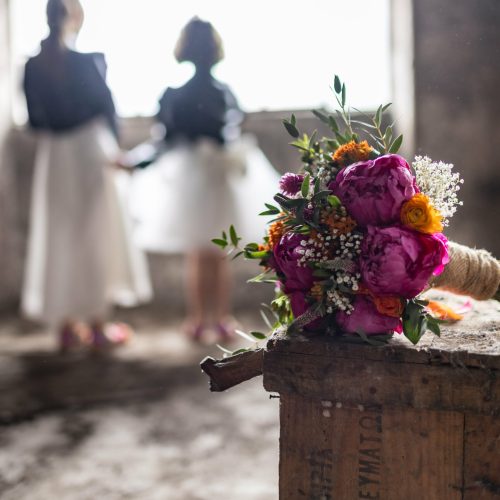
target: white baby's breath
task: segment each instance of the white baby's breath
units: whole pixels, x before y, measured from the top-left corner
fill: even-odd
[[[441,161],[433,162],[428,156],[416,156],[412,165],[415,171],[416,181],[421,192],[427,196],[434,207],[440,212],[443,217],[443,225],[448,226],[448,219],[454,215],[457,209],[463,202],[459,201],[457,194],[463,181],[458,172],[452,172],[453,168],[453,164],[448,164]]]

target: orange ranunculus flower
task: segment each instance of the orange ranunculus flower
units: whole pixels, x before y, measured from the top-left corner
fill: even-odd
[[[407,226],[417,231],[428,234],[440,232],[443,230],[442,219],[442,215],[431,204],[428,197],[422,193],[417,193],[409,200],[403,204],[400,215],[402,223]]]
[[[403,304],[400,298],[395,296],[372,296],[372,299],[375,305],[378,312],[384,315],[398,318],[402,316],[403,310]]]
[[[332,157],[332,159],[342,166],[346,166],[360,161],[365,161],[369,159],[370,154],[373,149],[368,143],[367,141],[363,141],[357,144],[354,140],[340,146],[335,152]]]

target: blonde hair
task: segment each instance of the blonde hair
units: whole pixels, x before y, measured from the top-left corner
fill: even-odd
[[[202,64],[212,66],[221,61],[224,57],[224,52],[222,40],[219,34],[212,25],[212,24],[195,17],[182,29],[180,36],[175,47],[174,54],[178,62],[188,61],[198,65]]]

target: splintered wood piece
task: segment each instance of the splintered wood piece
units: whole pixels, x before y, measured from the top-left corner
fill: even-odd
[[[212,392],[221,392],[262,374],[263,364],[263,348],[258,350],[250,351],[225,358],[221,360],[216,360],[210,357],[206,357],[200,364],[201,369],[210,377],[209,387]]]

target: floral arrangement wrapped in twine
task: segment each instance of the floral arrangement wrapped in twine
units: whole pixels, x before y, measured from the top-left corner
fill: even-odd
[[[271,332],[282,326],[289,331],[317,331],[327,335],[361,339],[376,345],[387,341],[395,333],[402,333],[415,345],[427,329],[439,336],[441,321],[448,316],[441,314],[442,310],[419,295],[434,286],[481,300],[499,297],[500,263],[486,251],[472,249],[448,241],[442,232],[460,204],[457,194],[462,181],[451,164],[433,161],[427,157],[417,157],[411,165],[398,153],[404,136],[393,137],[393,126],[382,127],[382,115],[391,104],[380,106],[374,115],[354,120],[346,103],[346,87],[336,75],[333,90],[340,109],[333,115],[314,110],[315,115],[331,129],[334,137],[318,139],[315,132],[310,136],[300,134],[294,114],[283,124],[294,140],[291,144],[300,151],[303,167],[300,174],[286,173],[280,180],[279,191],[274,198],[277,205],[267,204],[262,216],[271,216],[268,231],[262,242],[248,244],[240,249],[240,238],[233,226],[213,242],[231,253],[259,261],[264,272],[250,281],[272,283],[276,288],[276,298],[263,314]],[[247,338],[262,340],[268,336],[261,332],[240,333]],[[358,130],[369,139],[361,141]]]

